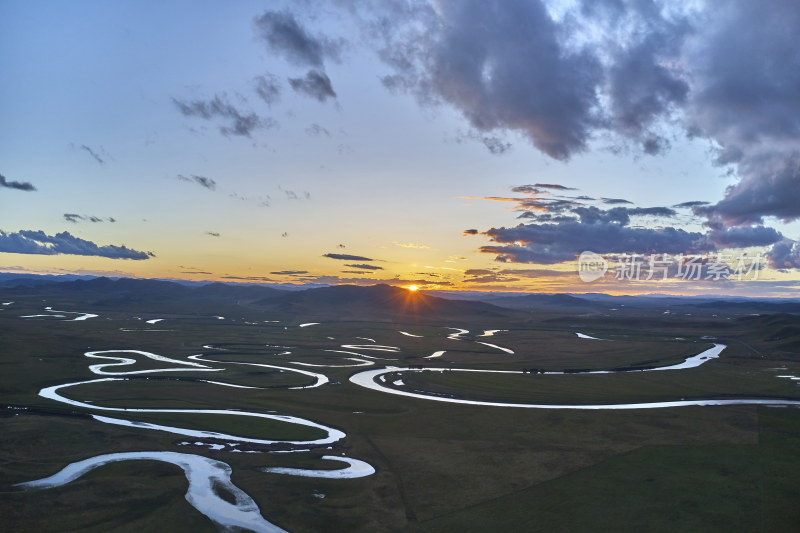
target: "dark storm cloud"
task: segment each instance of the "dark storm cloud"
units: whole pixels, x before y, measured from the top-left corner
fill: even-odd
[[[35,191],[37,190],[35,186],[28,182],[13,181],[9,181],[6,177],[0,174],[0,187],[9,188],[24,191]]]
[[[200,100],[186,101],[174,98],[172,102],[185,117],[197,117],[207,120],[211,120],[215,118],[222,118],[228,122],[218,128],[224,136],[232,135],[250,137],[254,130],[273,128],[277,125],[274,119],[261,117],[254,113],[242,111],[227,101],[224,95],[216,95],[210,100]]]
[[[632,217],[657,217],[670,219],[679,213],[669,207],[617,207],[602,209],[595,206],[573,206],[566,207],[560,206],[554,211],[527,211],[518,218],[532,219],[536,223],[522,224],[512,228],[494,228],[481,233],[500,245],[481,246],[480,252],[495,254],[497,260],[503,262],[552,264],[572,260],[582,252],[589,250],[604,254],[617,253],[660,254],[699,253],[729,248],[740,248],[771,245],[785,238],[775,229],[762,226],[732,227],[726,228],[721,225],[713,226],[705,233],[687,231],[673,227],[654,228],[629,226]]]
[[[800,219],[800,119],[800,49],[797,45],[797,30],[800,26],[800,6],[795,0],[776,0],[765,7],[762,3],[733,0],[675,3],[658,0],[584,1],[550,10],[539,0],[476,0],[431,3],[414,1],[378,2],[366,0],[346,4],[364,29],[364,36],[391,71],[381,80],[388,89],[413,94],[421,105],[448,105],[466,117],[479,140],[486,135],[501,138],[509,132],[520,133],[547,155],[564,160],[586,149],[592,138],[618,146],[618,153],[628,153],[624,146],[631,143],[640,153],[654,155],[669,151],[671,140],[684,134],[707,140],[716,150],[716,162],[738,179],[719,202],[696,211],[713,222],[729,226],[761,224],[767,216],[789,221]]]
[[[117,259],[124,259],[143,260],[155,256],[151,253],[138,251],[122,246],[109,245],[99,246],[93,242],[76,237],[67,232],[62,232],[52,236],[48,235],[41,231],[29,231],[25,230],[14,233],[6,233],[0,229],[0,252],[9,253],[49,255],[65,254],[69,255],[96,256]]]
[[[798,151],[790,154],[771,153],[749,156],[737,165],[743,177],[737,184],[728,188],[723,199],[713,205],[696,207],[695,213],[707,216],[711,221],[731,225],[763,224],[765,217],[775,217],[785,222],[789,222],[800,218],[800,146]]]
[[[566,48],[560,40],[560,30],[539,1],[495,1],[471,0],[439,4],[437,13],[420,8],[414,11],[415,23],[427,25],[424,30],[402,25],[375,25],[381,41],[379,56],[396,71],[383,79],[384,85],[395,90],[410,90],[422,103],[445,102],[457,108],[477,131],[485,133],[510,129],[521,131],[539,149],[557,159],[567,159],[572,153],[586,149],[590,130],[598,125],[596,88],[603,72],[599,62],[590,52]]]
[[[354,268],[364,270],[383,270],[383,267],[378,266],[374,265],[362,264],[346,264],[345,266],[352,268]]]
[[[178,174],[177,178],[182,181],[193,182],[198,184],[212,191],[216,189],[216,181],[210,178],[203,176],[193,175],[187,176]]]
[[[773,244],[784,239],[783,235],[773,228],[761,226],[743,226],[741,227],[733,227],[714,229],[709,233],[709,237],[714,244],[720,248],[764,246]]]
[[[294,91],[316,99],[321,102],[325,102],[329,98],[336,98],[337,96],[332,86],[330,79],[324,72],[316,70],[309,70],[303,78],[289,78],[288,81],[291,87]]]
[[[345,254],[327,253],[322,256],[325,257],[338,260],[351,261],[363,261],[370,262],[375,260],[373,259],[361,256]]]
[[[498,261],[505,262],[552,264],[572,260],[583,251],[590,250],[602,253],[667,253],[671,254],[700,252],[708,249],[706,236],[701,233],[691,232],[669,227],[661,229],[631,228],[616,222],[600,222],[589,224],[574,221],[558,224],[538,224],[520,225],[513,228],[493,228],[483,233],[501,245],[481,246],[480,252],[495,254]]]
[[[323,35],[314,36],[301,26],[292,13],[288,12],[269,11],[254,19],[254,27],[256,34],[266,45],[269,50],[281,56],[289,62],[299,66],[307,66],[319,68],[323,67],[325,58],[339,60],[342,44]]]
[[[728,189],[722,201],[701,211],[705,215],[729,225],[760,223],[764,217],[771,216],[787,221],[800,218],[800,171],[798,167],[800,128],[800,71],[800,50],[797,46],[797,30],[800,25],[800,6],[795,2],[782,0],[770,3],[768,10],[757,3],[726,1],[714,2],[714,17],[708,20],[707,35],[692,46],[689,57],[696,66],[688,115],[696,134],[713,139],[720,145],[719,164],[732,164],[741,181]]]
[[[690,88],[678,61],[682,44],[693,28],[684,16],[667,17],[658,1],[635,1],[597,2],[584,0],[581,7],[583,15],[605,30],[600,43],[607,55],[605,88],[609,99],[609,117],[612,128],[635,140],[639,141],[644,152],[650,154],[661,153],[670,147],[667,140],[649,131],[650,125],[686,103]],[[625,38],[620,42],[618,28],[626,28]]]

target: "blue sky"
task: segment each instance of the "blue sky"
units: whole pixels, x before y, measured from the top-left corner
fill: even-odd
[[[0,6],[0,107],[6,126],[0,134],[0,265],[4,270],[283,283],[390,283],[442,289],[596,292],[726,292],[734,294],[795,296],[800,264],[800,172],[798,168],[800,109],[799,53],[794,43],[800,11],[791,1],[756,9],[750,2],[546,2],[517,0],[505,2],[69,2],[3,2]],[[614,279],[612,273],[620,254],[763,254],[758,281],[722,282],[672,280],[660,283]],[[607,256],[613,265],[607,278],[588,286],[577,278],[576,257],[586,249]],[[330,254],[353,256],[360,260],[332,259]]]

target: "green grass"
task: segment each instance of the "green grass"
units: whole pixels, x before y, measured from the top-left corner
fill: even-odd
[[[441,516],[423,523],[423,530],[428,532],[505,530],[548,531],[743,531],[796,531],[800,516],[796,502],[800,494],[797,481],[800,469],[796,456],[796,448],[800,434],[797,430],[798,412],[774,413],[761,407],[760,441],[754,445],[646,446],[601,462],[591,467]]]
[[[775,374],[800,374],[800,358],[790,348],[800,341],[790,328],[793,318],[744,319],[722,314],[685,317],[630,309],[613,316],[512,312],[502,318],[392,322],[384,318],[286,317],[243,306],[181,305],[169,310],[148,307],[144,319],[165,315],[169,320],[147,327],[123,306],[97,308],[100,317],[83,322],[28,321],[17,318],[51,304],[57,309],[83,309],[79,303],[16,299],[13,312],[0,312],[0,403],[32,407],[32,411],[2,410],[0,441],[0,529],[16,531],[210,531],[214,527],[185,501],[186,480],[174,466],[145,461],[107,465],[60,489],[19,493],[11,484],[48,476],[72,462],[108,452],[162,450],[200,454],[230,463],[234,482],[256,500],[265,518],[290,531],[602,531],[794,531],[800,522],[796,509],[800,488],[800,410],[752,407],[694,407],[631,412],[584,412],[473,407],[388,395],[349,384],[350,374],[386,364],[521,370],[533,367],[551,370],[673,364],[706,348],[702,335],[715,335],[728,345],[721,358],[691,370],[591,376],[505,375],[425,372],[405,374],[406,387],[437,391],[474,399],[552,403],[603,403],[666,400],[700,395],[800,397],[795,382],[775,378]],[[138,349],[184,360],[190,355],[208,351],[208,358],[290,366],[290,361],[342,364],[349,355],[324,352],[348,344],[371,344],[358,336],[401,348],[399,353],[364,351],[368,355],[399,358],[363,368],[301,368],[323,373],[337,383],[306,390],[289,390],[314,381],[298,374],[230,364],[209,364],[226,369],[220,372],[183,372],[62,389],[64,396],[115,407],[273,410],[341,429],[348,436],[328,449],[292,454],[235,454],[179,443],[190,439],[171,433],[99,423],[87,413],[275,440],[320,438],[321,431],[285,423],[231,416],[104,412],[68,406],[37,396],[42,387],[97,378],[87,367],[100,362],[82,356],[86,350]],[[376,475],[354,480],[325,480],[266,474],[262,467],[334,468],[318,456],[343,454],[374,464]],[[237,389],[202,383],[198,379],[270,387],[266,390]],[[464,340],[449,340],[447,325],[471,330]],[[474,340],[510,347],[514,356],[477,344]],[[280,356],[265,344],[292,346],[292,355]],[[511,330],[486,338],[473,337],[487,329]],[[578,340],[576,330],[611,341]],[[325,323],[307,328],[283,327],[313,320]],[[123,370],[167,366],[146,361]],[[441,359],[421,359],[439,349],[448,351]],[[231,351],[204,350],[202,344],[213,344]],[[145,327],[173,332],[120,330]],[[282,324],[244,324],[275,319]],[[218,313],[230,318],[224,321],[207,318]],[[424,336],[419,338],[402,336],[400,330]]]
[[[294,441],[315,440],[321,439],[327,436],[326,432],[317,428],[270,419],[240,416],[190,413],[185,414],[175,413],[112,413],[100,413],[110,417],[194,430],[210,431],[242,437],[269,440],[290,440]]]
[[[458,398],[481,401],[556,404],[584,404],[639,403],[699,398],[726,397],[780,397],[800,399],[800,390],[793,381],[774,377],[781,372],[743,368],[718,361],[712,361],[692,370],[640,372],[605,374],[542,375],[538,374],[503,374],[460,372],[405,372],[401,374],[405,386],[396,388],[417,390],[452,395]],[[395,375],[387,375],[387,382],[391,383]]]

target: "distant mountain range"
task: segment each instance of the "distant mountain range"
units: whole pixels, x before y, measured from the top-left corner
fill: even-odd
[[[451,292],[445,291],[411,292],[403,288],[387,285],[361,286],[347,285],[288,290],[255,284],[223,283],[188,284],[165,280],[74,276],[41,276],[29,274],[0,273],[0,296],[10,298],[16,295],[39,295],[50,300],[74,300],[100,307],[126,306],[131,309],[161,309],[174,312],[183,312],[201,305],[232,307],[248,306],[252,308],[306,316],[319,315],[362,316],[366,313],[389,317],[393,316],[446,317],[469,316],[498,316],[515,311],[581,313],[630,312],[639,309],[704,313],[729,312],[740,314],[777,313],[800,313],[800,300],[697,297],[635,296],[548,294],[509,295],[501,293]]]

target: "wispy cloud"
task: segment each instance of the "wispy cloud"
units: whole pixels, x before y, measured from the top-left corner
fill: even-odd
[[[217,232],[209,231],[207,231],[206,234],[207,235],[214,237],[220,237],[221,234]]]
[[[323,34],[313,35],[301,25],[292,13],[288,11],[268,11],[254,19],[253,24],[257,37],[261,39],[270,51],[279,55],[289,62],[296,65],[322,68],[326,58],[338,61],[343,43],[328,37]]]
[[[81,145],[80,148],[88,153],[95,161],[101,165],[105,165],[106,161],[99,153],[90,147],[86,145]],[[108,157],[107,152],[101,146],[99,152],[103,154],[104,156]]]
[[[325,128],[319,125],[320,124],[313,123],[305,130],[308,135],[316,137],[322,136],[329,137],[331,136],[329,131]]]
[[[329,258],[337,260],[350,261],[362,261],[371,262],[375,260],[367,257],[345,254],[327,253],[322,256]]]
[[[326,73],[313,69],[308,71],[304,77],[300,78],[288,78],[288,82],[294,91],[316,99],[321,102],[325,102],[329,98],[336,98],[337,95],[333,88],[330,80]]]
[[[311,195],[308,191],[303,191],[299,193],[295,191],[282,188],[284,187],[278,187],[285,195],[287,199],[292,200],[302,200],[300,199],[311,200]]]
[[[23,230],[15,233],[6,233],[0,229],[0,252],[25,254],[54,255],[64,254],[69,255],[96,256],[117,259],[145,260],[155,256],[152,252],[142,252],[122,246],[110,245],[100,246],[90,241],[78,238],[67,232],[62,232],[52,236],[40,231]]]
[[[400,247],[404,248],[419,249],[430,249],[430,247],[426,245],[422,244],[412,243],[407,243],[393,242],[394,245]]]
[[[113,223],[117,221],[112,217],[103,218],[94,216],[86,215],[81,215],[73,213],[64,213],[63,218],[68,222],[73,223],[77,223],[80,221],[88,221],[94,223],[103,222],[107,221]]]
[[[176,176],[178,180],[189,182],[193,182],[198,184],[207,189],[212,190],[216,190],[217,185],[216,181],[210,178],[204,176],[192,175],[187,176],[180,174]]]
[[[242,281],[259,282],[259,283],[264,282],[274,282],[274,280],[270,278],[262,276],[244,276],[246,277],[241,276],[225,275],[220,278],[226,279]]]
[[[253,79],[254,87],[257,94],[268,106],[271,106],[280,100],[281,90],[280,82],[277,76],[268,73],[262,76],[258,76]]]
[[[172,102],[184,116],[201,118],[207,120],[218,118],[225,120],[226,124],[219,127],[219,131],[226,136],[232,135],[250,137],[255,130],[272,128],[277,126],[277,122],[269,117],[261,117],[255,113],[243,111],[228,102],[224,95],[215,95],[211,100],[197,100],[189,101],[173,98]]]
[[[629,204],[633,204],[633,202],[624,199],[616,198],[601,198],[602,202],[609,205]]]
[[[24,191],[37,191],[36,187],[32,184],[28,182],[13,181],[9,181],[6,177],[0,174],[0,187],[9,188]]]
[[[347,267],[359,269],[364,270],[383,270],[383,267],[378,266],[374,265],[364,264],[346,264],[345,266]]]
[[[671,206],[677,208],[691,208],[708,205],[710,204],[710,202],[704,201],[688,201],[684,202]]]

